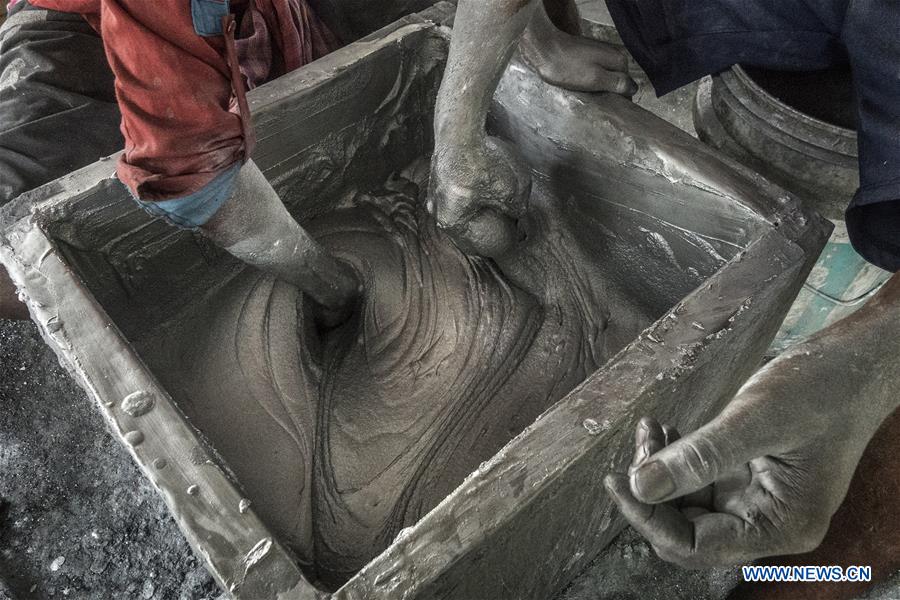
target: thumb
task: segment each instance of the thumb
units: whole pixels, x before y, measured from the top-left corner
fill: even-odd
[[[715,481],[724,474],[756,457],[753,440],[741,435],[742,431],[733,431],[721,415],[708,424],[687,436],[678,440],[647,458],[630,476],[630,488],[636,499],[646,503],[659,503],[695,492]]]

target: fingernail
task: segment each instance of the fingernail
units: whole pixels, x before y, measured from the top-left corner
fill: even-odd
[[[635,459],[635,463],[638,464],[650,456],[647,453],[647,440],[649,432],[642,422],[636,432],[636,443],[637,449]]]
[[[635,491],[639,498],[647,502],[655,502],[663,499],[675,491],[675,483],[665,465],[657,461],[652,461],[643,465],[636,470],[633,476]]]

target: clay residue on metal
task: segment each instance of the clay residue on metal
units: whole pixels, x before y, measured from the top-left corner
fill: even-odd
[[[169,357],[169,368],[158,370],[167,388],[231,467],[256,511],[323,581],[334,584],[348,578],[455,488],[471,471],[602,364],[614,349],[609,341],[628,338],[615,332],[616,312],[630,309],[611,305],[602,275],[590,261],[564,242],[563,220],[552,216],[557,204],[541,186],[535,187],[529,236],[514,255],[495,261],[466,257],[435,225],[424,209],[424,160],[374,193],[358,195],[349,205],[310,222],[309,231],[335,255],[353,265],[364,281],[365,295],[351,323],[321,335],[307,318],[309,305],[294,288],[249,269],[210,296],[184,321],[181,335],[160,340],[156,351]]]

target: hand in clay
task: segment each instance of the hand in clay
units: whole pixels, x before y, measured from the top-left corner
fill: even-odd
[[[317,304],[316,323],[326,329],[334,327],[348,318],[361,291],[360,283],[352,268],[328,254],[290,215],[273,188],[253,161],[248,161],[239,171],[233,197],[200,229],[207,237],[237,258],[296,286]]]
[[[429,210],[463,251],[495,258],[508,252],[519,238],[517,218],[523,213],[530,190],[529,176],[509,148],[485,134],[485,122],[492,97],[503,71],[527,28],[529,32],[522,44],[523,50],[537,70],[550,82],[574,89],[594,91],[606,90],[631,95],[636,88],[625,72],[628,63],[620,52],[608,46],[587,41],[563,32],[552,23],[541,0],[461,0],[458,5],[449,56],[435,110],[436,151],[432,159]]]
[[[628,73],[628,60],[624,49],[619,47],[562,31],[550,19],[543,4],[539,3],[519,45],[522,57],[529,66],[550,84],[575,91],[590,92],[610,92],[630,97],[637,93],[637,85]],[[568,2],[571,0],[551,0],[555,2]]]
[[[680,440],[677,432],[646,417],[638,425],[635,437],[635,452],[628,476],[609,475],[605,484],[626,519],[649,540],[661,558],[689,568],[745,563],[763,556],[811,551],[820,543],[845,493],[862,452],[881,422],[897,405],[896,387],[889,376],[896,372],[896,358],[885,359],[869,353],[896,349],[873,349],[868,333],[884,323],[885,314],[876,304],[863,314],[841,322],[766,366],[712,422]],[[876,345],[897,345],[894,341]]]
[[[517,237],[517,219],[524,214],[531,188],[530,175],[512,149],[504,142],[496,138],[486,137],[482,143],[469,146],[455,147],[436,152],[432,164],[428,210],[435,216],[439,226],[447,232],[461,250],[469,254],[496,257],[502,255],[515,244]]]

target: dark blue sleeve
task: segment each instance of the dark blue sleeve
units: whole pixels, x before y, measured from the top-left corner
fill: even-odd
[[[846,220],[851,240],[859,253],[874,264],[891,271],[900,270],[900,0],[607,0],[607,5],[624,42],[661,95],[709,74],[715,74],[737,63],[780,70],[820,70],[850,62],[859,109],[859,162],[861,186],[847,211]]]
[[[842,39],[848,51],[858,100],[859,122],[858,130],[860,186],[846,214],[847,228],[854,246],[860,254],[876,265],[893,272],[900,270],[900,0],[865,0],[851,3],[844,23]]]
[[[717,73],[738,63],[782,70],[816,70],[846,63],[846,56],[839,38],[848,0],[607,0],[607,5],[625,45],[648,75],[659,96],[707,75]]]

